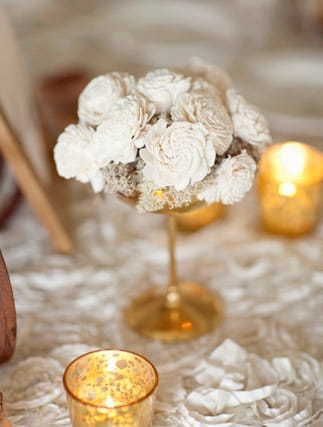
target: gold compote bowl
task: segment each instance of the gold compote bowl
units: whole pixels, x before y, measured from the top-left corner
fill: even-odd
[[[201,208],[204,204],[198,201],[185,208],[175,209],[163,209],[155,212],[165,214],[167,218],[169,261],[169,277],[166,289],[162,288],[149,289],[133,301],[125,310],[125,317],[128,325],[143,336],[168,342],[190,340],[213,330],[221,321],[223,316],[223,304],[221,298],[206,288],[194,282],[188,281],[180,281],[177,276],[175,246],[176,240],[176,217],[182,213]],[[128,198],[121,195],[120,197],[129,204],[136,205],[137,198]]]

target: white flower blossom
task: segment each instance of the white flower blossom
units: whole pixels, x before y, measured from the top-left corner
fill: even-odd
[[[153,125],[149,124],[146,124],[141,130],[134,142],[136,147],[139,148],[145,147],[144,146],[145,144],[145,140],[148,133]]]
[[[266,119],[257,109],[254,105],[250,104],[240,95],[233,89],[229,89],[226,94],[228,108],[232,116],[234,131],[234,135],[242,139],[251,145],[260,146],[271,143],[271,138]]]
[[[245,152],[230,158],[224,159],[215,172],[215,177],[212,183],[209,185],[197,195],[198,199],[206,201],[209,204],[215,202],[221,202],[224,204],[232,204],[241,200],[246,193],[250,190],[254,179],[256,168],[256,162]]]
[[[190,63],[187,67],[187,73],[192,76],[201,77],[212,85],[217,88],[221,95],[224,97],[227,90],[232,86],[232,82],[228,74],[221,68],[215,65],[207,63],[198,58],[193,58]]]
[[[233,131],[232,122],[228,114],[222,104],[211,98],[198,93],[185,93],[178,97],[177,100],[171,110],[171,116],[174,121],[188,121],[194,123],[201,123],[208,133],[208,138],[214,146],[217,154],[223,154],[229,147],[233,138]]]
[[[213,146],[211,142],[207,140],[205,129],[199,123],[179,122],[174,123],[168,127],[166,121],[161,119],[153,126],[152,126],[145,139],[146,143],[145,148],[140,150],[140,155],[146,163],[143,172],[146,178],[153,181],[157,186],[174,186],[176,190],[182,190],[191,183],[201,181],[209,172],[211,167],[214,163],[216,154]]]
[[[99,169],[95,175],[91,177],[90,181],[93,191],[97,193],[98,192],[102,191],[106,183],[106,180],[102,171],[100,170]]]
[[[221,95],[218,89],[213,85],[204,79],[199,77],[197,78],[192,78],[192,82],[190,92],[192,93],[196,93],[213,98],[215,100],[219,103],[222,103]]]
[[[58,174],[63,177],[69,179],[74,177],[78,180],[85,183],[91,181],[93,179],[97,180],[100,174],[99,167],[95,159],[93,142],[94,130],[83,125],[69,125],[61,135],[59,136],[58,141],[54,149],[54,157]]]
[[[136,94],[131,94],[126,97],[119,99],[111,108],[104,122],[99,125],[94,136],[94,145],[96,161],[102,167],[106,166],[111,161],[125,163],[131,162],[135,160],[137,152],[137,148],[135,142],[141,131],[154,113],[154,109],[152,105],[148,103],[144,97]]]
[[[127,95],[135,87],[135,78],[131,75],[127,73],[122,73],[115,72],[108,74],[99,76],[90,81],[90,82],[80,94],[78,108],[78,115],[80,120],[85,123],[95,126],[101,123],[106,117],[112,105],[120,98]]]
[[[190,89],[190,78],[186,78],[181,74],[170,71],[166,69],[157,69],[157,70],[147,73],[143,78],[139,79],[137,86],[137,90],[153,103],[155,104],[157,113],[163,113],[168,111],[176,99],[179,94],[186,92]]]
[[[66,178],[75,178],[83,182],[90,182],[96,193],[104,188],[113,193],[117,183],[125,178],[105,173],[111,164],[129,165],[132,172],[122,185],[129,194],[139,190],[144,183],[150,183],[147,187],[143,186],[141,202],[143,209],[148,210],[152,207],[148,187],[169,187],[175,205],[180,206],[197,198],[210,203],[217,201],[228,204],[239,201],[250,188],[255,174],[255,162],[252,157],[256,157],[270,140],[266,122],[258,111],[233,90],[230,78],[221,68],[195,60],[182,73],[164,68],[151,71],[137,81],[127,73],[114,72],[94,78],[85,88],[79,98],[78,112],[80,124],[69,126],[59,138],[54,153],[58,173]],[[249,155],[242,148],[251,143],[248,149]],[[110,187],[108,180],[114,182]]]

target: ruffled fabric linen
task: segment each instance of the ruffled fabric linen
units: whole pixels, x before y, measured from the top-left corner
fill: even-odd
[[[14,291],[18,316],[18,340],[14,357],[0,368],[0,387],[10,420],[18,427],[71,426],[62,381],[62,373],[69,362],[79,355],[96,348],[109,347],[127,348],[145,355],[157,366],[160,376],[153,427],[206,427],[210,426],[233,427],[321,427],[323,420],[323,389],[322,382],[323,334],[321,253],[323,249],[322,226],[314,234],[291,242],[282,238],[269,236],[254,228],[254,200],[250,197],[232,208],[226,219],[194,234],[178,237],[178,265],[181,278],[203,283],[212,290],[221,294],[226,306],[226,317],[222,326],[210,334],[186,343],[165,344],[142,338],[125,326],[122,313],[124,307],[137,295],[153,283],[162,284],[167,282],[167,254],[163,217],[150,214],[137,214],[135,210],[112,197],[105,203],[82,192],[74,184],[71,188],[72,208],[78,252],[73,258],[55,254],[47,238],[27,207],[23,207],[14,220],[14,226],[1,232],[0,237],[4,255],[8,264]]]

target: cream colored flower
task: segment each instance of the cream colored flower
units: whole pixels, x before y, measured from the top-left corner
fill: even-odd
[[[213,98],[215,100],[219,103],[222,103],[221,96],[221,95],[218,89],[213,85],[204,79],[199,77],[197,78],[192,79],[192,82],[190,92],[192,93],[196,93]]]
[[[93,191],[97,193],[98,192],[102,191],[106,183],[106,180],[104,175],[102,171],[100,170],[99,169],[95,175],[91,177],[90,181]]]
[[[134,142],[136,147],[139,148],[140,148],[144,147],[145,143],[145,138],[146,140],[147,135],[150,130],[152,126],[151,124],[146,124],[141,130],[137,138],[136,138]]]
[[[95,155],[97,163],[102,167],[106,166],[111,161],[125,163],[131,162],[135,160],[137,152],[135,141],[141,131],[154,113],[154,109],[152,105],[148,103],[144,97],[136,94],[132,94],[118,100],[111,108],[106,116],[106,120],[99,125],[94,136]]]
[[[83,122],[95,126],[101,123],[106,117],[112,105],[120,98],[127,95],[135,86],[135,78],[127,73],[114,72],[109,74],[99,76],[93,79],[85,88],[82,92],[79,98],[78,113],[79,119]]]
[[[82,182],[89,182],[99,171],[99,167],[95,159],[93,142],[94,130],[83,125],[69,125],[61,135],[59,136],[58,141],[54,149],[54,157],[57,169],[59,175],[65,178],[75,178]]]
[[[170,71],[166,69],[157,69],[157,70],[150,72],[138,81],[137,90],[153,103],[155,104],[157,114],[158,113],[163,113],[168,111],[176,99],[178,95],[188,91],[190,87],[190,78],[186,78],[181,74]]]
[[[161,119],[153,126],[152,126],[145,139],[146,143],[145,148],[140,150],[140,155],[146,163],[143,173],[146,178],[153,181],[156,185],[161,187],[168,186],[174,186],[176,190],[182,190],[191,183],[201,181],[209,172],[211,167],[214,163],[216,154],[213,146],[211,142],[207,140],[205,129],[199,123],[179,122],[174,123],[168,127],[166,121]]]
[[[232,204],[241,200],[251,187],[254,179],[256,168],[256,162],[245,152],[244,152],[236,156],[223,160],[216,170],[214,180],[209,186],[200,192],[197,196],[199,200],[205,200],[207,203],[220,202],[224,204]]]
[[[229,147],[233,138],[233,129],[231,120],[223,105],[214,99],[202,95],[198,93],[186,93],[179,96],[171,110],[171,116],[174,121],[188,121],[194,123],[201,123],[208,133],[207,139],[211,141],[215,148],[217,154],[223,154]]]
[[[271,143],[271,138],[266,119],[257,109],[254,105],[250,104],[240,95],[233,89],[229,89],[226,94],[227,98],[227,105],[232,117],[235,136],[240,138],[252,145],[263,146]]]
[[[215,65],[212,65],[205,62],[198,58],[193,58],[190,63],[187,67],[188,74],[197,77],[201,77],[212,85],[216,87],[224,99],[227,90],[232,86],[232,82],[228,74],[221,68]]]
[[[228,89],[232,86],[232,82],[229,76],[224,70],[217,66],[207,66],[206,70],[203,73],[205,79],[219,90],[221,94],[225,94]]]

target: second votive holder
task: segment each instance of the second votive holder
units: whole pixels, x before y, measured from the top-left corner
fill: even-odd
[[[63,382],[67,397],[68,406],[73,427],[150,427],[152,423],[155,394],[158,383],[158,372],[151,362],[143,356],[129,351],[117,349],[104,349],[94,351],[81,355],[67,366],[63,378]]]

